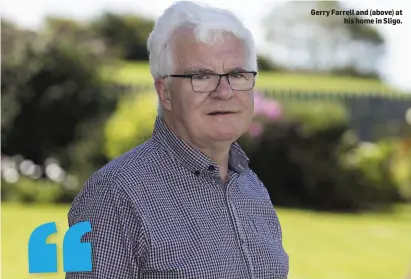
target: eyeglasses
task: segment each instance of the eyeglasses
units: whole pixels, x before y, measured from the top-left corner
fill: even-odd
[[[245,91],[249,90],[253,88],[255,84],[255,77],[257,74],[257,72],[250,71],[252,72],[239,72],[223,74],[215,74],[211,73],[197,74],[175,75],[169,75],[163,77],[170,77],[185,78],[190,79],[193,91],[202,93],[206,93],[211,92],[216,90],[220,83],[222,77],[226,77],[229,84],[232,90],[239,91]]]

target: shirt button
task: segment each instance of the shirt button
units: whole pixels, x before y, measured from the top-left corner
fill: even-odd
[[[212,165],[211,164],[208,168],[209,171],[214,171],[215,169],[216,168]]]

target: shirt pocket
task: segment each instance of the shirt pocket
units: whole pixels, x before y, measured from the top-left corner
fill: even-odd
[[[273,229],[270,229],[269,225],[267,220],[261,216],[252,215],[249,219],[251,224],[251,226],[253,233],[256,237],[262,241],[271,245],[273,245],[277,244],[280,240],[275,238],[273,233]]]

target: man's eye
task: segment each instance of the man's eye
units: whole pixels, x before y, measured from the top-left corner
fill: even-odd
[[[244,79],[245,77],[243,74],[239,73],[234,73],[230,75],[231,78],[236,79]]]
[[[206,74],[203,74],[199,75],[194,75],[192,78],[196,80],[206,80],[211,78],[211,76]]]

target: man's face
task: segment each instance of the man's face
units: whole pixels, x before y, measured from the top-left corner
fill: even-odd
[[[252,120],[254,107],[253,88],[246,91],[232,91],[226,77],[222,77],[216,90],[208,93],[194,92],[190,79],[172,77],[168,87],[171,101],[169,108],[171,110],[169,116],[174,127],[188,139],[205,146],[212,144],[234,142],[247,131]],[[246,69],[247,62],[243,44],[233,36],[225,37],[224,41],[211,45],[196,42],[194,38],[189,31],[183,31],[178,34],[173,46],[174,54],[174,70],[172,74],[189,74],[201,72],[207,72],[221,74],[230,73],[239,69]],[[217,111],[226,111],[231,113],[223,114],[212,114]]]

